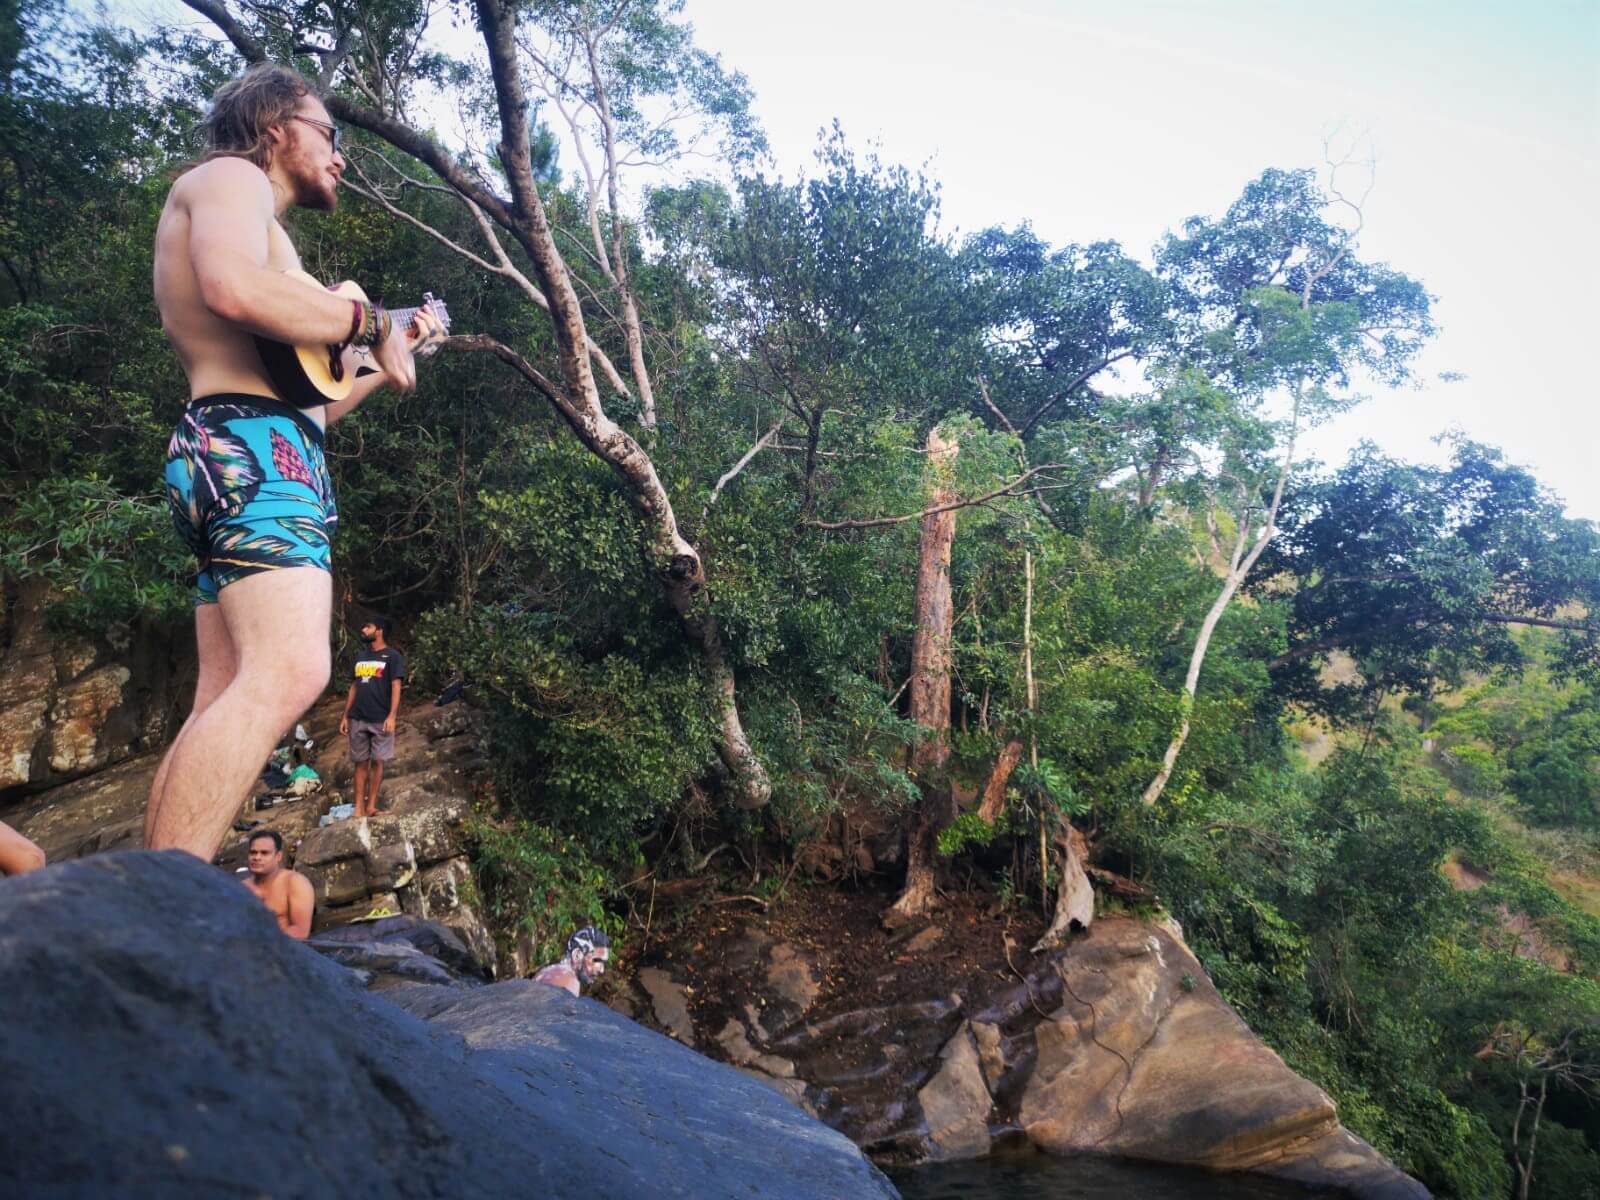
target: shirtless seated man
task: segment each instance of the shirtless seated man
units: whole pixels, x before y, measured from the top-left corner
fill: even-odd
[[[312,884],[304,875],[283,866],[283,839],[276,831],[260,831],[250,837],[248,851],[248,874],[244,881],[246,887],[255,894],[276,917],[280,927],[291,938],[302,940],[309,936],[315,903]]]
[[[573,932],[568,941],[566,955],[561,959],[544,967],[533,977],[535,981],[563,988],[575,996],[580,995],[580,985],[592,985],[604,974],[609,958],[609,939],[605,932],[594,926],[588,926]]]
[[[279,218],[292,205],[332,212],[344,166],[337,129],[311,85],[289,68],[260,64],[218,90],[205,122],[208,149],[201,162],[174,183],[155,234],[154,289],[164,328],[189,379],[188,405],[169,444],[165,483],[176,531],[198,559],[195,618],[199,668],[193,709],[155,776],[145,819],[145,845],[153,849],[178,848],[211,860],[262,765],[284,730],[321,695],[330,677],[330,539],[337,517],[323,449],[323,431],[384,383],[406,392],[416,386],[413,351],[442,331],[430,311],[423,309],[410,336],[378,309],[284,275],[301,264]],[[371,366],[345,401],[311,408],[294,408],[277,395],[253,341],[253,334],[292,344],[342,346],[346,371]]]

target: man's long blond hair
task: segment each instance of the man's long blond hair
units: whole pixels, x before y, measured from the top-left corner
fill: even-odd
[[[265,171],[270,163],[272,143],[267,131],[288,121],[295,114],[303,97],[317,94],[317,89],[294,69],[277,64],[261,63],[253,66],[218,90],[202,125],[206,139],[206,147],[200,162],[223,156],[241,157]]]

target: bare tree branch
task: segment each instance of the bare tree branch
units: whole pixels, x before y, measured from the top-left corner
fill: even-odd
[[[224,34],[246,60],[252,64],[264,62],[268,57],[265,48],[237,22],[233,16],[219,0],[183,0],[188,6],[210,19]]]
[[[777,423],[750,448],[724,475],[719,478],[706,503],[707,509],[715,503],[725,485],[732,481],[762,449],[766,447],[781,431],[784,422],[781,418]]]
[[[469,209],[496,257],[496,262],[492,263],[454,241],[433,226],[394,204],[365,173],[353,156],[349,163],[366,186],[345,181],[345,186],[438,241],[454,252],[487,272],[510,279],[535,304],[548,313],[551,306],[541,290],[511,261],[493,228],[479,207],[472,201],[449,188],[442,188],[411,179],[385,161],[408,185],[446,193],[461,201]],[[604,352],[593,340],[588,339],[589,352],[615,390],[625,398],[630,395],[625,382]]]
[[[1081,372],[1053,397],[1045,402],[1024,424],[1017,435],[1025,438],[1029,432],[1057,406],[1071,396],[1076,390],[1101,371],[1119,361],[1133,356],[1135,352],[1130,349],[1104,358],[1097,363]]]
[[[1033,495],[1037,489],[1018,492],[1017,488],[1028,479],[1041,472],[1060,468],[1062,464],[1051,463],[1028,469],[1022,475],[999,488],[977,497],[927,508],[916,512],[892,517],[826,522],[811,520],[802,522],[803,526],[825,530],[877,528],[918,520],[926,516],[985,503],[1001,496],[1019,496]]]
[[[981,375],[974,380],[985,404],[1008,433],[1020,438],[1020,434],[1012,422],[994,403],[990,396],[986,381]]]

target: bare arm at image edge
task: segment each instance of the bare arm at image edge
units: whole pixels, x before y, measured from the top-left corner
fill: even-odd
[[[0,875],[10,876],[23,874],[46,866],[46,855],[36,844],[4,823],[0,821]]]

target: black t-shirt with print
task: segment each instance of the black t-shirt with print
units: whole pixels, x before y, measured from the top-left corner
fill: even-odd
[[[355,700],[349,715],[352,720],[379,722],[386,720],[391,708],[391,694],[393,681],[406,679],[406,666],[404,656],[392,646],[379,650],[366,650],[358,656],[353,669],[353,682],[355,689]]]

